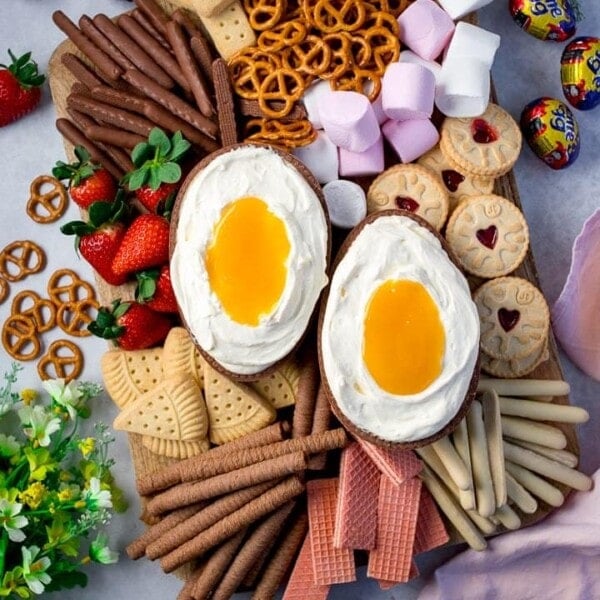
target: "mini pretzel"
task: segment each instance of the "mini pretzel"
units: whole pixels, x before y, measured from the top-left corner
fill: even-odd
[[[312,8],[307,9],[310,13],[310,21],[323,33],[334,33],[342,31],[350,32],[360,29],[363,25],[365,21],[367,13],[365,3],[361,0],[317,0]]]
[[[278,55],[274,53],[265,52],[255,47],[251,47],[242,50],[232,57],[228,63],[232,77],[234,90],[242,98],[253,100],[257,100],[261,84],[265,77],[281,67],[281,61]]]
[[[0,304],[2,304],[8,297],[10,289],[9,286],[8,282],[2,277],[0,277]]]
[[[389,13],[396,18],[411,4],[413,0],[369,0],[369,4],[373,7],[380,11]]]
[[[69,382],[78,377],[81,373],[83,365],[83,356],[78,346],[72,342],[67,340],[61,339],[51,343],[47,351],[41,358],[37,366],[37,370],[41,379],[47,379],[62,378]]]
[[[287,4],[286,0],[244,0],[243,5],[251,27],[256,31],[265,31],[273,28],[281,21],[283,16],[286,12]]]
[[[400,31],[398,21],[389,12],[373,10],[367,10],[365,21],[359,31],[361,33],[366,37],[369,32],[372,32],[373,28],[378,28],[383,27],[396,37],[399,46],[399,39]]]
[[[47,285],[47,291],[50,298],[57,306],[70,302],[74,302],[86,299],[95,299],[95,294],[94,289],[91,284],[83,280],[73,271],[69,269],[59,269],[52,274]]]
[[[52,176],[42,175],[35,178],[30,185],[30,195],[26,207],[26,211],[30,218],[36,222],[42,224],[53,222],[63,215],[67,207],[68,195],[66,189],[60,181]]]
[[[286,148],[292,148],[306,145],[314,141],[317,132],[306,118],[285,123],[275,119],[254,118],[247,121],[245,128],[246,140],[254,142],[280,145]]]
[[[257,43],[259,48],[264,51],[271,52],[278,52],[286,48],[302,42],[307,36],[307,28],[303,21],[297,20],[283,22],[269,30],[263,31],[258,38]]]
[[[383,25],[377,26],[375,25],[364,32],[364,38],[367,45],[371,50],[371,58],[368,65],[360,65],[374,69],[379,75],[383,76],[387,65],[398,60],[400,51],[399,37]]]
[[[2,340],[3,346],[9,355],[17,360],[24,361],[32,360],[39,355],[41,348],[40,341],[36,333],[36,326],[32,317],[26,315],[18,314],[16,315],[10,315],[3,325],[2,332]]]
[[[41,271],[45,263],[46,257],[42,248],[30,240],[22,240],[9,243],[0,253],[0,274],[7,280],[11,282],[19,281],[23,279],[27,276]]]
[[[278,118],[286,116],[292,110],[295,103],[303,94],[305,87],[305,82],[301,75],[296,71],[289,69],[281,68],[265,77],[260,86],[258,98],[259,107],[267,118]],[[276,108],[269,103],[274,100],[284,102],[281,106]]]
[[[324,44],[328,46],[331,52],[331,60],[329,66],[326,71],[320,74],[320,78],[327,80],[335,79],[339,77],[349,69],[352,61],[351,52],[351,37],[345,32],[341,32],[327,35],[323,37]]]
[[[34,290],[23,290],[16,295],[13,299],[11,307],[11,315],[24,315],[30,317],[34,322],[37,333],[43,333],[52,329],[56,324],[56,308],[53,302],[47,299],[42,299]]]
[[[94,319],[90,314],[90,310],[98,310],[99,304],[94,298],[87,298],[78,301],[65,303],[60,306],[57,313],[57,324],[64,332],[76,337],[86,337],[91,335],[86,326]]]
[[[382,78],[374,71],[354,67],[349,69],[339,77],[335,79],[330,83],[335,90],[354,91],[367,94],[368,99],[372,101],[377,98],[381,91],[382,83]]]
[[[309,76],[314,77],[318,77],[329,69],[332,58],[332,53],[331,48],[327,45],[317,36],[310,34],[301,42],[283,50],[281,57],[283,66],[289,69],[296,70]]]

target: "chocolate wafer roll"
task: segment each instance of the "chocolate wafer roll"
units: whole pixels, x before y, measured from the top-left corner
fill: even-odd
[[[101,79],[90,69],[75,55],[71,53],[65,53],[61,55],[61,62],[75,77],[78,81],[90,89],[103,83]]]
[[[320,379],[318,366],[316,358],[312,356],[305,356],[299,378],[297,395],[294,410],[292,425],[292,437],[295,438],[308,436],[311,433],[313,424],[316,399],[319,388]]]
[[[145,546],[145,554],[152,560],[159,558],[172,551],[181,545],[254,499],[276,485],[279,481],[270,481],[246,488],[226,495],[212,502],[202,510],[197,511],[184,520],[180,521],[172,526],[168,530],[161,527],[161,534]],[[170,514],[175,514],[187,509],[179,509]],[[171,517],[169,515],[163,521]]]
[[[133,113],[87,97],[77,94],[70,94],[67,98],[67,106],[85,114],[101,122],[116,126],[128,131],[147,137],[154,126],[149,120]]]
[[[221,144],[224,147],[237,143],[238,141],[236,118],[234,104],[234,98],[226,62],[222,59],[216,59],[212,65],[213,79],[214,85]]]
[[[206,599],[225,573],[236,554],[245,536],[247,529],[242,529],[241,531],[226,541],[218,548],[213,553],[204,565],[204,567],[195,579],[195,584],[192,591],[193,598],[197,600],[202,600]]]
[[[227,600],[233,595],[242,582],[245,576],[252,567],[263,555],[267,554],[292,511],[296,502],[289,502],[283,506],[265,519],[245,540],[216,589],[211,596],[212,600]]]
[[[227,455],[234,451],[253,448],[278,442],[283,440],[286,435],[289,434],[290,428],[288,421],[278,421],[264,428],[245,435],[231,442],[213,448],[203,455],[213,458]],[[147,495],[168,487],[181,481],[179,463],[175,463],[164,468],[160,471],[156,473],[151,473],[138,480],[136,484],[138,491],[141,495]],[[159,480],[165,482],[163,487],[160,487]]]
[[[140,47],[144,48],[161,67],[187,92],[191,91],[190,85],[177,61],[170,52],[166,49],[149,33],[130,15],[124,14],[117,18],[118,26],[130,36]]]
[[[62,11],[58,10],[53,13],[52,18],[54,22],[67,36],[77,47],[82,53],[86,55],[95,66],[100,71],[111,81],[117,81],[124,71],[114,61],[80,31],[79,29]]]
[[[129,13],[136,22],[150,35],[164,48],[168,51],[170,51],[170,46],[165,38],[152,23],[145,14],[138,9],[135,9]]]
[[[195,579],[190,578],[186,581],[184,585],[178,594],[176,600],[194,600],[193,591],[195,583]]]
[[[169,19],[161,7],[153,0],[133,0],[139,9],[149,20],[156,29],[163,35],[165,35],[166,27]]]
[[[201,557],[209,550],[266,515],[276,510],[300,494],[304,489],[304,484],[301,477],[296,475],[286,479],[257,498],[215,524],[161,559],[161,566],[165,572],[170,572],[189,561]]]
[[[298,515],[268,563],[260,579],[252,596],[253,600],[263,600],[274,597],[277,590],[283,581],[300,549],[305,538],[308,528],[308,514],[304,511]]]
[[[73,124],[70,120],[63,118],[56,119],[56,126],[58,130],[69,142],[75,146],[80,145],[86,148],[89,153],[92,160],[100,164],[105,168],[118,180],[123,176],[124,172],[104,153],[90,140],[86,137],[84,133]]]
[[[327,431],[330,426],[332,414],[329,402],[323,386],[320,386],[316,397],[311,435],[315,435]],[[309,470],[321,470],[325,468],[327,456],[325,452],[311,457],[309,464]]]
[[[136,67],[134,63],[108,38],[98,29],[90,17],[86,15],[82,15],[78,22],[81,31],[124,70]]]
[[[295,452],[264,461],[205,479],[195,483],[184,483],[158,494],[149,501],[146,508],[149,514],[161,514],[193,503],[236,491],[247,487],[255,483],[262,483],[305,470],[307,466],[307,459],[303,452]]]
[[[125,72],[124,76],[125,80],[138,88],[146,95],[203,133],[215,139],[218,129],[217,125],[183,100],[159,85],[156,82],[139,71],[131,70]]]
[[[129,36],[123,31],[109,18],[103,14],[99,14],[94,17],[93,22],[96,27],[115,45],[126,55],[139,71],[143,73],[162,87],[168,89],[172,88],[175,84],[174,80]],[[131,67],[125,71],[131,70]]]
[[[215,113],[214,109],[212,105],[204,78],[197,66],[184,33],[181,27],[177,22],[172,20],[167,25],[166,34],[175,54],[178,63],[188,82],[197,106],[202,114],[210,119]]]

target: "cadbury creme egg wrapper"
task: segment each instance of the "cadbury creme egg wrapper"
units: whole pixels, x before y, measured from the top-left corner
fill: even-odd
[[[575,161],[579,153],[580,147],[579,128],[573,113],[566,104],[556,99],[545,97],[541,97],[529,103],[522,111],[520,122],[521,129],[528,144],[536,156],[542,160],[551,168],[557,170],[567,167]]]
[[[568,0],[510,0],[509,9],[513,20],[525,31],[531,35],[540,39],[559,42],[565,41],[574,35],[576,30],[576,20],[573,8]]]
[[[565,47],[561,59],[561,81],[564,95],[569,103],[576,108],[582,110],[589,110],[600,104],[600,38],[586,36],[575,38]]]

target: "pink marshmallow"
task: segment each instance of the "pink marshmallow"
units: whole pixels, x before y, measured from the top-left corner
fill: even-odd
[[[372,106],[367,97],[361,93],[350,91],[334,91],[320,97],[318,101],[318,110],[323,128],[332,142],[339,147],[352,152],[363,152],[372,146],[380,136],[379,125]]]
[[[439,56],[449,42],[454,30],[454,23],[449,15],[433,0],[417,0],[401,13],[397,20],[400,26],[400,40],[418,55],[427,60],[432,60]]]
[[[388,118],[383,109],[382,94],[380,93],[377,97],[371,104],[377,120],[378,124],[382,125]]]
[[[382,132],[387,140],[394,149],[403,163],[409,163],[421,156],[436,145],[439,140],[439,134],[436,128],[431,121],[427,119],[421,120],[395,121],[391,120],[384,124],[382,128]]]
[[[381,134],[372,146],[361,152],[353,152],[339,147],[339,168],[340,176],[348,177],[378,174],[384,170],[384,156],[383,139]]]
[[[383,78],[381,95],[384,113],[390,118],[398,120],[427,119],[432,115],[436,82],[435,77],[431,71],[422,65],[406,62],[402,63],[398,62],[388,65]]]

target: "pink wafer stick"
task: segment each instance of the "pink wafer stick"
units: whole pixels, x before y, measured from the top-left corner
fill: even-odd
[[[449,539],[443,520],[431,495],[426,488],[422,488],[421,493],[413,553],[417,554],[431,550],[447,543]]]
[[[417,458],[413,451],[400,449],[382,448],[362,439],[358,439],[358,441],[364,451],[370,458],[381,472],[395,483],[401,485],[406,481],[416,476],[422,469],[422,461]]]
[[[320,585],[315,583],[314,578],[312,547],[310,533],[308,533],[302,546],[284,593],[282,600],[326,600],[329,592],[330,585]]]

